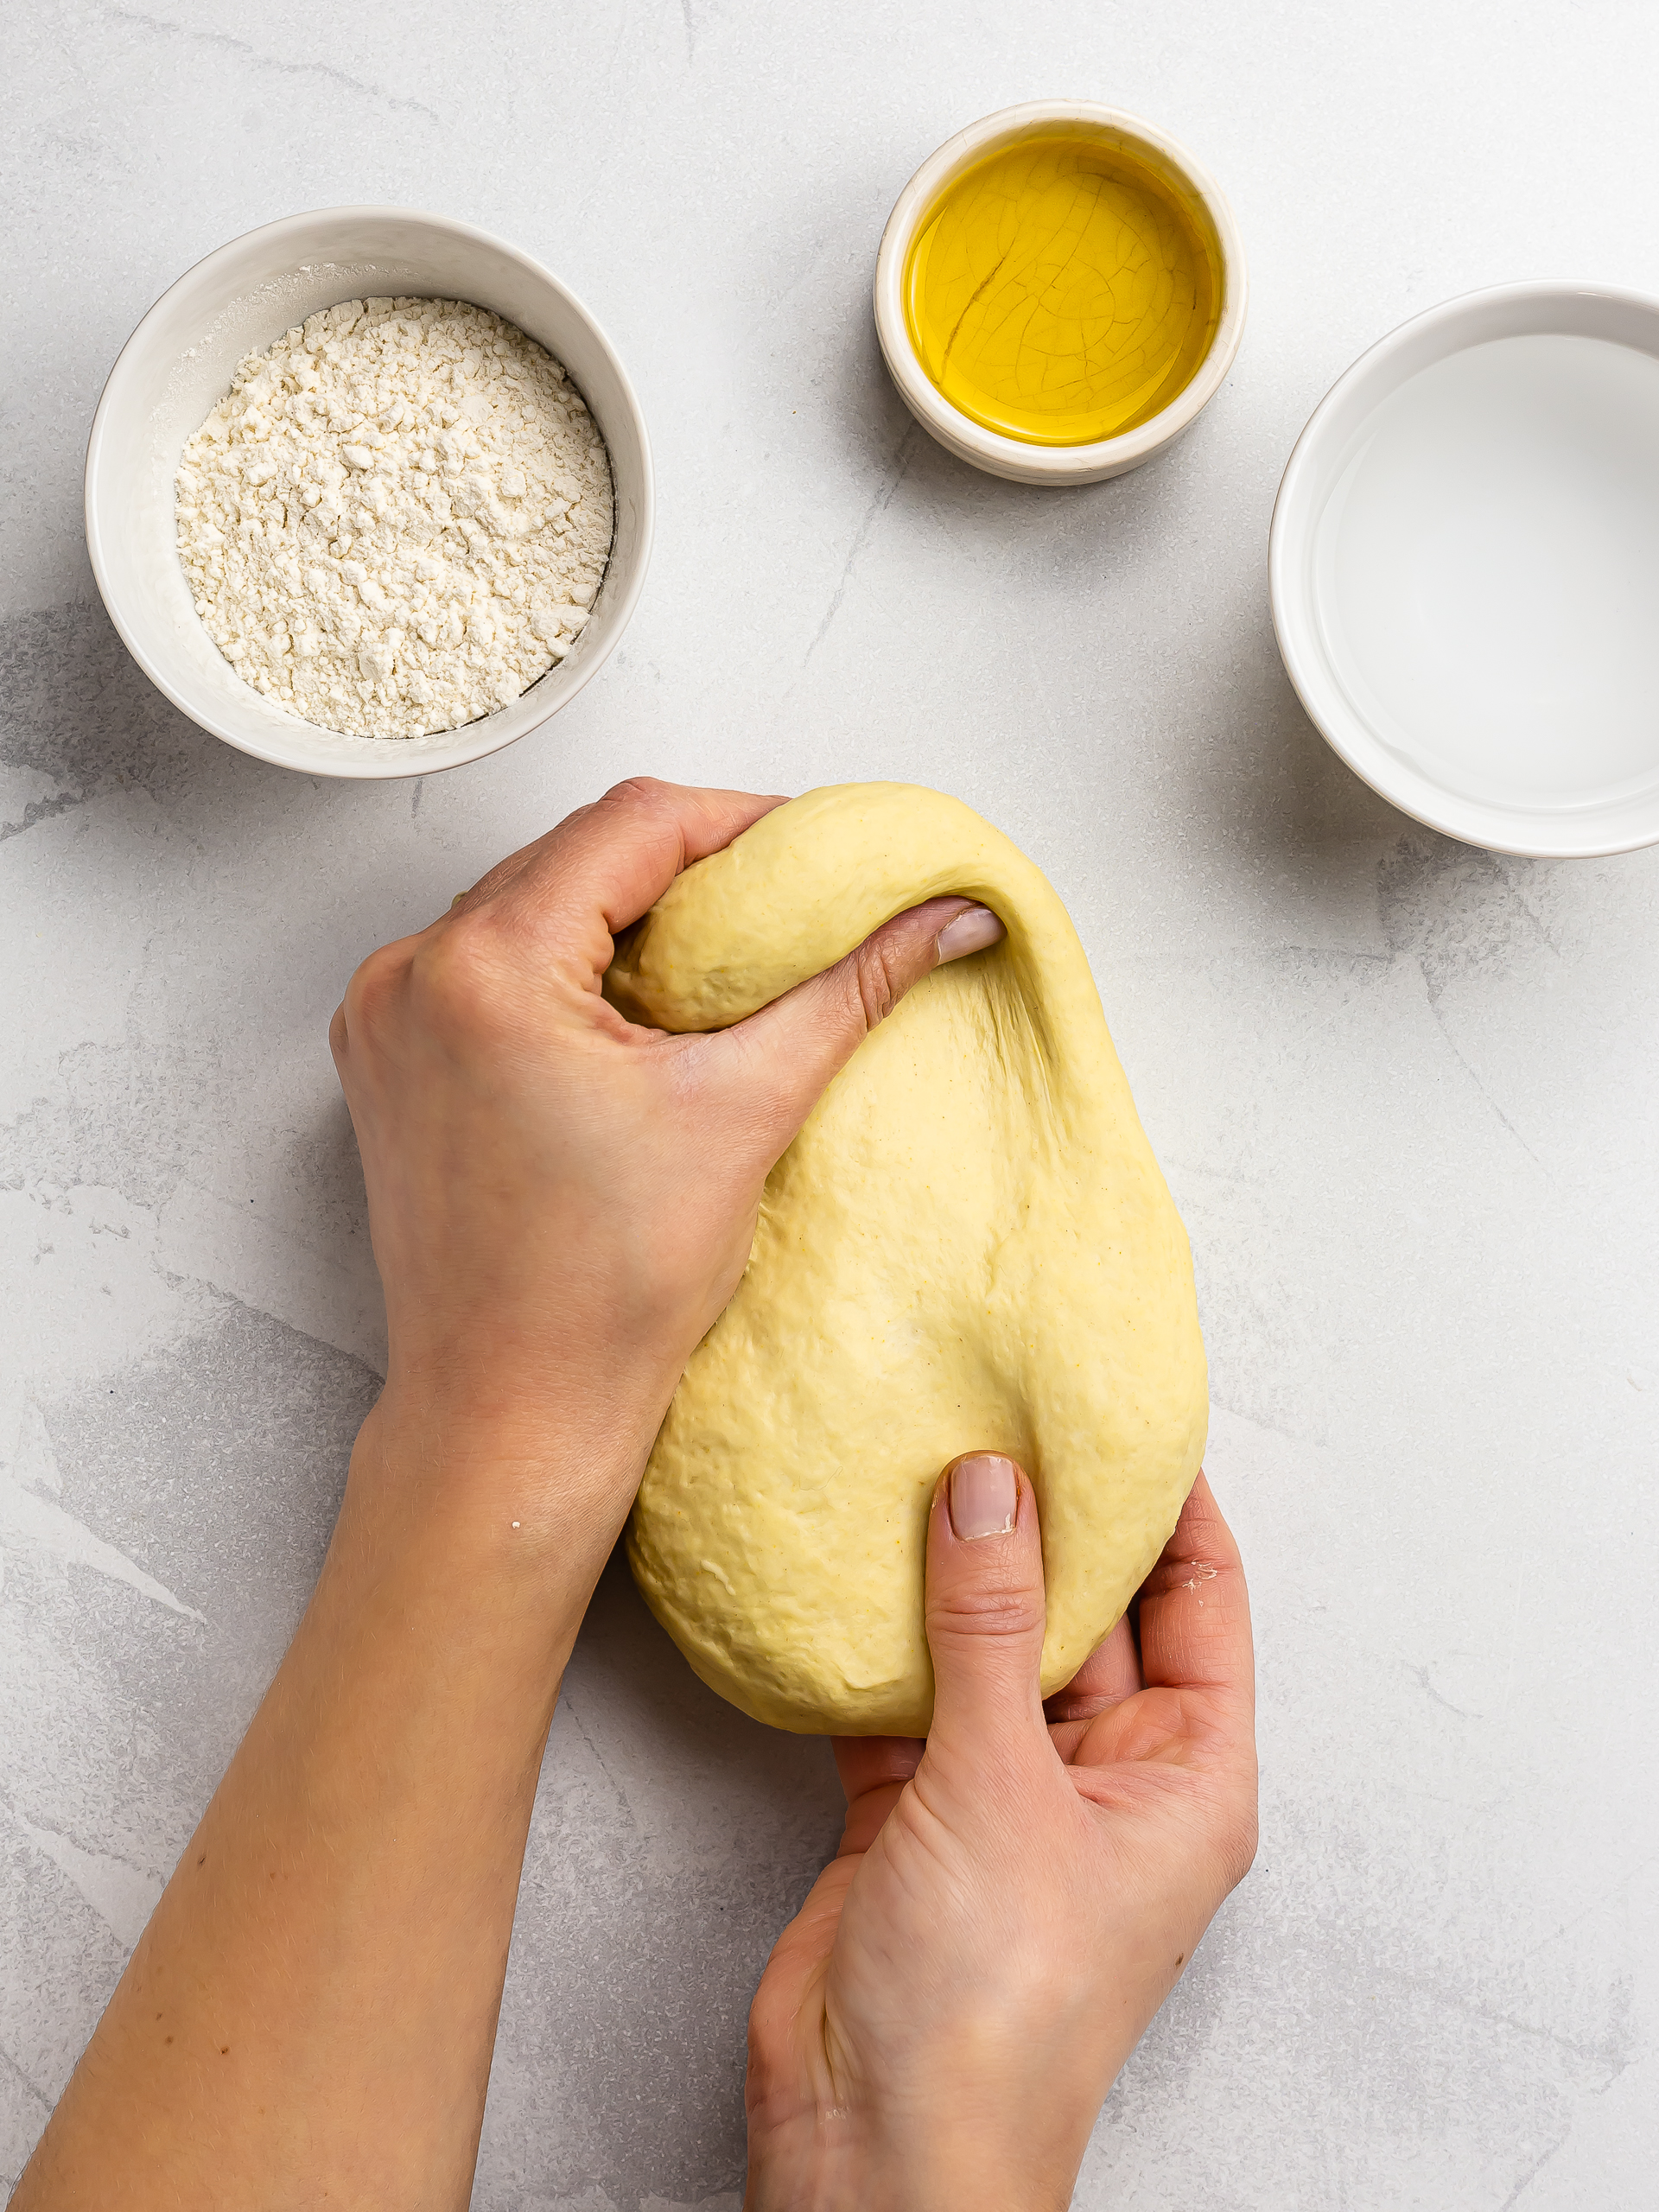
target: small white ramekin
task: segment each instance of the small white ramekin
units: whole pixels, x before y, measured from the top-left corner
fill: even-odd
[[[1052,486],[1090,484],[1122,474],[1165,449],[1187,429],[1224,382],[1237,353],[1245,318],[1249,287],[1243,245],[1232,212],[1215,180],[1185,149],[1155,126],[1118,110],[1089,103],[1056,101],[1017,105],[982,118],[957,133],[925,162],[902,192],[887,222],[879,250],[874,285],[874,312],[879,340],[889,371],[911,413],[947,450],[983,471],[1014,481]],[[1041,446],[1002,435],[973,422],[949,402],[926,374],[912,340],[903,298],[906,267],[914,236],[945,188],[967,168],[1007,145],[1074,125],[1122,146],[1177,181],[1204,207],[1220,246],[1223,283],[1222,311],[1214,340],[1195,377],[1163,410],[1131,431],[1109,439],[1073,446]]]
[[[88,552],[105,605],[128,649],[153,684],[202,728],[248,754],[310,774],[353,779],[423,775],[486,756],[530,733],[569,702],[603,663],[626,626],[643,584],[653,528],[652,470],[645,421],[621,361],[592,315],[550,272],[514,248],[464,223],[398,207],[351,207],[296,214],[223,245],[181,276],[144,315],[112,368],[93,420],[86,459],[85,505]],[[356,297],[455,297],[493,311],[526,333],[562,362],[588,406],[608,448],[616,505],[611,558],[588,620],[565,658],[512,704],[455,730],[413,739],[381,740],[335,733],[303,721],[245,683],[226,660],[198,618],[177,550],[174,482],[182,447],[230,385],[239,362],[318,310]]]

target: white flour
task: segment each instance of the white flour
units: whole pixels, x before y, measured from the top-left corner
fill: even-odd
[[[321,311],[240,365],[231,391],[185,446],[177,476],[178,550],[202,620],[219,648],[247,682],[308,721],[353,734],[406,737],[450,729],[512,702],[562,658],[586,620],[609,556],[613,499],[606,448],[588,412],[557,362],[515,327],[482,309],[454,301],[383,297]]]

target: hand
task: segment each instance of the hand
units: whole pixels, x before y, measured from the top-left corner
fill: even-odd
[[[374,1419],[384,1431],[430,1434],[492,1415],[491,1460],[499,1464],[502,1427],[524,1440],[531,1481],[513,1495],[521,1534],[551,1533],[563,1552],[571,1541],[571,1458],[585,1462],[600,1510],[581,1541],[603,1562],[687,1357],[721,1310],[747,1262],[764,1179],[862,1036],[939,957],[940,933],[971,907],[965,898],[937,898],[893,919],[841,963],[739,1025],[714,1035],[670,1035],[629,1023],[601,995],[616,932],[641,915],[684,866],[724,846],[779,800],[640,781],[622,785],[492,871],[437,923],[371,956],[353,977],[330,1035],[362,1154],[374,1246],[387,1298],[390,1357],[387,1393]],[[993,917],[976,908],[944,954],[976,950],[1002,933]],[[562,1465],[556,1491],[534,1478],[553,1445]]]
[[[389,1383],[359,1439],[323,1576],[292,1646],[152,1918],[12,2200],[20,2212],[329,2204],[447,2212],[468,2200],[526,1830],[563,1662],[686,1357],[720,1311],[747,1262],[765,1175],[866,1031],[936,962],[993,941],[1001,926],[964,899],[939,899],[894,918],[838,965],[721,1035],[672,1037],[629,1025],[600,995],[615,931],[643,913],[683,867],[725,844],[777,801],[642,783],[624,785],[493,871],[433,926],[371,956],[351,982],[331,1036],[361,1149],[389,1323]]]
[[[1237,1550],[1201,1475],[1137,1604],[1139,1637],[1126,1618],[1044,1713],[1038,1684],[1045,1611],[1036,1500],[1027,1478],[1006,1459],[976,1453],[947,1469],[932,1504],[927,1553],[926,1621],[938,1688],[933,1726],[925,1745],[894,1738],[842,1738],[836,1752],[849,1802],[841,1848],[774,1948],[753,2005],[749,2044],[750,2212],[1036,2212],[1065,2206],[1103,2098],[1225,1897],[1249,1868],[1256,1843],[1252,1657],[1247,1594]]]

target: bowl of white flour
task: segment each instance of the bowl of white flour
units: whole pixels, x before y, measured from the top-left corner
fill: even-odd
[[[142,321],[112,369],[92,425],[85,479],[87,544],[101,594],[122,638],[152,683],[205,729],[257,758],[317,775],[363,779],[424,774],[484,756],[527,734],[575,696],[616,645],[642,587],[652,529],[652,474],[645,423],[622,364],[589,313],[547,271],[513,248],[466,225],[404,209],[357,207],[294,216],[231,242],[180,278]]]

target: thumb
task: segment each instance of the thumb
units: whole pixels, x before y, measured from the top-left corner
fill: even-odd
[[[893,918],[832,967],[798,985],[713,1040],[718,1051],[736,1056],[746,1085],[757,1083],[772,1106],[768,1136],[775,1146],[774,1159],[792,1140],[823,1091],[861,1042],[913,985],[938,967],[1001,941],[1004,926],[990,910],[963,896],[935,897]]]
[[[988,1744],[1007,1747],[1022,1736],[1046,1743],[1039,1677],[1046,1614],[1040,1535],[1035,1498],[1029,1479],[1012,1460],[998,1453],[977,1452],[957,1458],[945,1471],[936,1491],[928,1531],[925,1622],[935,1674],[935,1707],[929,1748],[964,1741],[982,1754]]]

